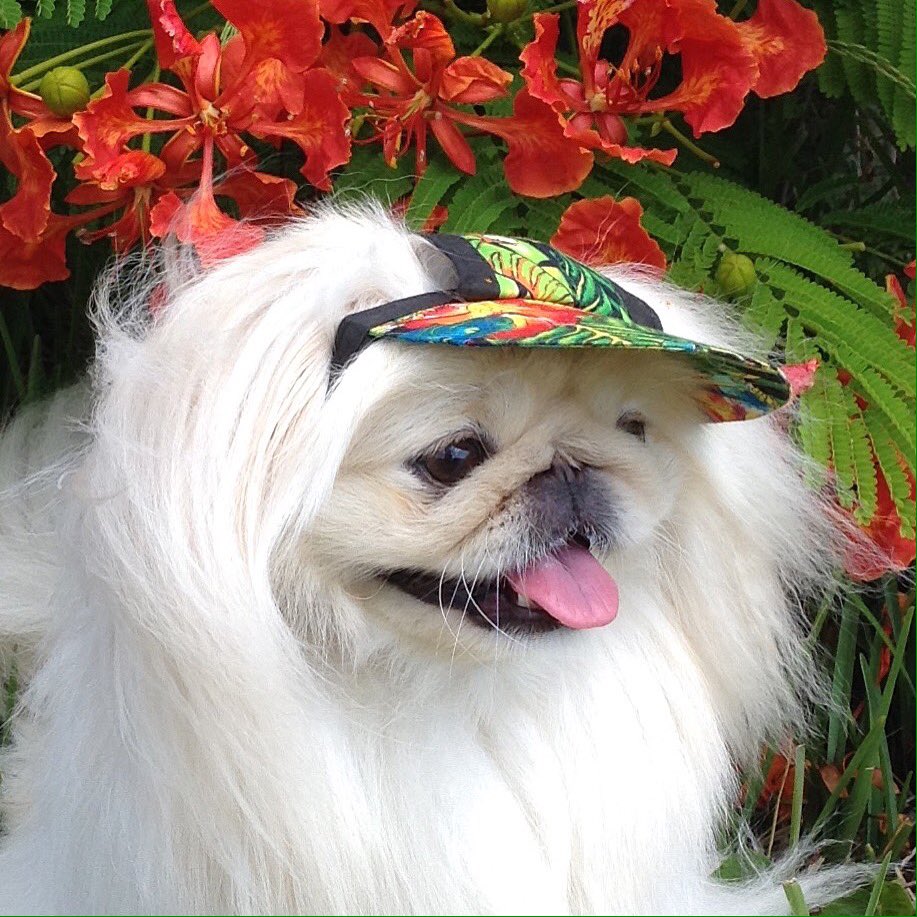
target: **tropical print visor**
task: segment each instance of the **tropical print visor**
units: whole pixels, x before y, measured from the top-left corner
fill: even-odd
[[[375,340],[390,339],[408,343],[465,346],[507,346],[531,348],[612,348],[657,351],[683,355],[691,360],[699,379],[696,397],[706,416],[714,422],[755,418],[783,406],[790,397],[789,384],[775,364],[665,333],[657,313],[646,303],[601,274],[542,243],[487,235],[428,234],[425,238],[450,259],[458,278],[454,289],[402,299],[347,316],[337,329],[331,368],[333,377],[365,346]]]

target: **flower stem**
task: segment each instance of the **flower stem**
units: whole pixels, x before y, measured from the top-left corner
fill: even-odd
[[[736,0],[736,2],[728,14],[728,18],[735,20],[741,13],[747,4],[747,0]]]
[[[132,43],[80,61],[79,61],[75,69],[81,69],[114,58],[120,57],[127,51],[136,51],[138,48],[141,52],[151,46],[152,41],[140,43]],[[19,87],[24,91],[29,92],[33,92],[39,88],[42,78],[38,77]],[[123,65],[129,69],[131,58],[127,64]]]
[[[455,2],[455,0],[443,0],[443,6],[446,13],[455,19],[470,24],[480,26],[486,24],[489,19],[489,15],[485,13],[473,13],[462,10]]]
[[[153,45],[153,40],[150,39],[139,46],[135,52],[121,65],[120,69],[125,69],[130,70],[150,49]]]
[[[561,2],[538,11],[540,13],[558,13],[566,10],[576,8],[578,0],[566,0],[566,2]]]
[[[674,138],[683,146],[698,158],[707,163],[713,168],[719,168],[720,162],[711,154],[702,149],[688,137],[672,124],[670,120],[666,118],[660,122],[661,127]]]
[[[489,28],[488,33],[481,43],[471,52],[470,56],[475,57],[480,56],[504,31],[504,24],[498,24]]]
[[[95,41],[55,56],[24,70],[10,78],[10,82],[17,87],[24,82],[33,79],[58,66],[77,59],[90,52],[131,40],[152,38],[152,29],[141,29],[122,33]]]

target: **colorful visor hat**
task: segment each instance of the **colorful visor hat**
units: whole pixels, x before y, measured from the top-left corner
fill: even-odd
[[[424,237],[451,261],[458,279],[454,289],[423,294],[387,303],[346,317],[338,326],[331,366],[332,378],[367,344],[383,338],[409,343],[463,346],[507,346],[531,348],[612,348],[669,352],[689,357],[699,376],[697,399],[710,421],[729,421],[755,418],[783,406],[791,396],[788,383],[775,364],[665,333],[659,318],[649,305],[604,276],[542,243],[487,235],[430,234]]]

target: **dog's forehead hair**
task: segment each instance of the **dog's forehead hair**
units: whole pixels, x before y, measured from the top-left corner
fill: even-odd
[[[634,410],[655,416],[679,414],[689,418],[692,412],[686,370],[675,361],[651,354],[601,353],[507,349],[428,347],[383,342],[372,346],[387,350],[386,359],[372,361],[373,377],[364,381],[376,394],[354,426],[348,460],[359,463],[383,456],[418,453],[437,440],[465,430],[479,430],[501,448],[520,441],[546,436],[559,440],[612,429],[622,411]],[[360,359],[347,372],[361,372]]]

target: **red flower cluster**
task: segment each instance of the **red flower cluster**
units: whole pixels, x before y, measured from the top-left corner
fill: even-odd
[[[535,38],[522,52],[524,88],[515,94],[511,116],[484,115],[479,106],[507,95],[513,75],[478,55],[459,56],[442,21],[412,0],[274,0],[270,3],[212,0],[236,33],[225,43],[214,33],[192,34],[171,0],[147,0],[160,68],[172,74],[167,80],[133,85],[127,69],[109,73],[101,93],[71,118],[55,116],[37,95],[19,89],[10,74],[30,32],[27,20],[0,38],[0,162],[17,182],[14,195],[0,205],[0,284],[25,289],[68,276],[63,249],[67,234],[77,229],[85,242],[107,237],[118,252],[172,231],[208,257],[218,236],[222,254],[261,238],[261,223],[295,211],[295,183],[262,170],[252,143],[295,144],[303,155],[302,175],[319,192],[331,189],[331,172],[349,161],[352,130],[358,143],[380,143],[385,161],[391,164],[412,149],[417,174],[424,172],[431,139],[461,172],[474,173],[477,163],[469,138],[486,134],[505,143],[504,165],[509,186],[519,194],[547,198],[580,187],[598,154],[671,163],[675,151],[639,148],[628,143],[628,125],[635,117],[680,112],[697,133],[720,129],[734,122],[749,90],[765,96],[790,90],[824,55],[824,40],[815,16],[793,0],[761,0],[752,18],[738,24],[716,12],[714,0],[579,0],[576,8],[580,79],[559,78],[554,58],[559,18],[548,12],[534,15]],[[65,199],[74,209],[66,215],[51,211],[51,189],[56,176],[46,151],[61,144],[76,149],[75,186]],[[627,28],[628,44],[619,61],[602,58],[602,38],[617,25]],[[668,92],[656,93],[665,55],[680,55],[682,81]],[[614,217],[634,221],[634,203],[619,202]],[[660,265],[662,253],[640,243],[641,258]]]
[[[532,96],[552,106],[560,119],[566,136],[588,150],[601,152],[632,163],[647,158],[669,165],[676,155],[674,150],[645,149],[627,144],[628,132],[622,116],[680,111],[696,135],[729,127],[736,119],[750,90],[765,98],[794,89],[803,75],[822,62],[826,52],[824,36],[815,14],[792,0],[761,0],[752,18],[739,24],[717,12],[715,0],[580,0],[577,30],[580,79],[559,79],[555,55],[559,31],[558,14],[542,13],[535,16],[536,38],[522,51],[523,77]],[[600,57],[601,42],[610,28],[620,25],[627,28],[628,44],[620,60],[614,63]],[[682,78],[672,91],[653,96],[666,54],[680,55]]]

